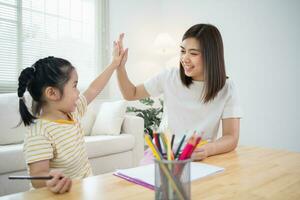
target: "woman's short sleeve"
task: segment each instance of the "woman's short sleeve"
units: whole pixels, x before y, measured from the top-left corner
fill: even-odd
[[[159,73],[147,80],[144,84],[144,86],[146,90],[150,95],[151,96],[155,97],[158,96],[163,93],[164,87],[164,81],[166,80],[168,72],[169,71],[165,70]]]
[[[222,119],[231,118],[241,118],[242,116],[242,111],[239,100],[238,95],[234,84],[231,80],[228,84],[228,92],[227,101],[226,99],[224,110],[222,115]]]

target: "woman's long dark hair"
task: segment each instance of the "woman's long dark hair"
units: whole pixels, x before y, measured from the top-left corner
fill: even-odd
[[[19,80],[17,93],[19,98],[19,110],[21,117],[21,123],[23,122],[25,126],[29,126],[35,120],[37,115],[39,115],[44,101],[43,96],[44,89],[49,86],[53,87],[58,88],[61,94],[63,94],[63,88],[64,86],[70,78],[70,73],[74,68],[69,61],[64,59],[51,56],[39,60],[30,67],[25,68],[21,73],[18,80]],[[27,88],[32,98],[32,114],[28,109],[25,103],[25,100],[23,96]]]
[[[201,53],[203,58],[204,70],[204,88],[202,96],[204,103],[207,103],[215,98],[218,93],[223,87],[225,85],[226,79],[223,44],[221,35],[219,31],[215,26],[208,24],[196,24],[188,29],[183,36],[182,41],[188,38],[194,38],[199,41],[199,45],[201,49]],[[192,78],[185,75],[183,67],[180,61],[180,77],[183,84],[188,87],[192,84],[193,81]]]

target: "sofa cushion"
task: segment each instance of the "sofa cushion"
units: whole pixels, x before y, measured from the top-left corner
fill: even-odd
[[[126,101],[122,100],[121,101],[107,102],[102,103],[102,104],[98,113],[96,120],[92,129],[91,135],[119,135],[121,130],[121,126],[125,116],[126,106]]]
[[[23,149],[23,144],[16,144],[14,145],[6,145],[0,146],[0,155],[1,161],[0,170],[0,174],[6,173],[9,172],[18,171],[26,169],[26,166],[24,158]]]
[[[85,137],[86,144],[88,157],[91,158],[102,156],[105,156],[122,152],[129,151],[133,149],[135,144],[135,139],[133,135],[129,134],[121,134],[117,136],[100,135],[98,136],[91,136]]]
[[[95,100],[90,103],[87,108],[87,112],[84,115],[81,121],[82,126],[84,130],[85,136],[87,136],[91,135],[91,131],[94,125],[97,114],[97,112],[99,109],[99,107]]]
[[[24,133],[26,130],[23,125],[20,126],[16,128],[16,127],[20,120],[21,119],[18,110],[18,101],[19,101],[17,96],[16,93],[11,93],[9,94],[1,94],[0,103],[1,112],[0,119],[0,145],[13,144],[20,143],[23,141],[25,133]]]

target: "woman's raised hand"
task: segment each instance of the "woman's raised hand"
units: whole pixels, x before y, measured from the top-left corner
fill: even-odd
[[[123,33],[119,35],[118,43],[121,51],[122,51],[124,51],[124,57],[123,55],[119,68],[124,67],[125,67],[126,61],[127,63],[128,53],[128,48],[125,49],[125,52],[123,47],[123,43],[124,33]]]

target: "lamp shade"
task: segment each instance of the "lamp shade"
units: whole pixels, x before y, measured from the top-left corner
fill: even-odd
[[[175,43],[172,37],[167,33],[160,33],[160,35],[159,33],[155,39],[154,43],[154,47],[159,54],[162,55],[170,55],[173,51],[174,53]]]

